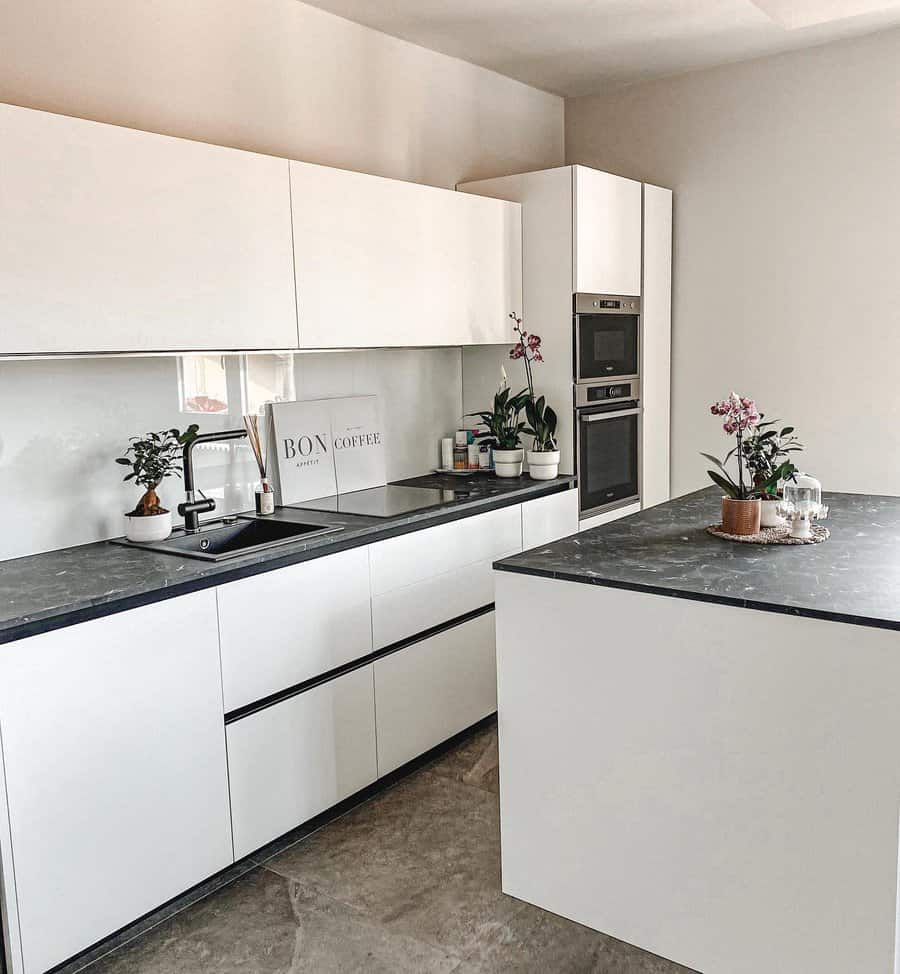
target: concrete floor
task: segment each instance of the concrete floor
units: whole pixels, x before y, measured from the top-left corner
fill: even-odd
[[[389,790],[284,850],[235,881],[89,966],[85,974],[344,974],[531,974],[687,974],[683,968],[502,894],[500,887],[498,779],[496,727],[489,727]]]

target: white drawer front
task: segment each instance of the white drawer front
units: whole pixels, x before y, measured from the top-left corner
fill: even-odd
[[[369,546],[372,574],[372,616],[374,649],[379,649],[491,603],[494,599],[491,566],[493,561],[521,551],[521,507],[516,505]]]
[[[494,583],[492,565],[494,561],[518,552],[518,548],[513,551],[499,553],[493,558],[424,580],[416,584],[391,591],[373,598],[372,607],[373,638],[375,648],[380,649],[492,603],[494,599]]]
[[[378,775],[383,776],[495,711],[497,706],[494,613],[490,612],[391,654],[375,662],[375,688],[378,748]]]
[[[521,550],[521,523],[520,504],[466,518],[370,545],[373,595],[377,595],[481,561],[495,559],[510,552]]]
[[[571,489],[523,503],[522,508],[523,551],[548,544],[554,541],[577,533],[579,528],[578,515],[578,490]]]
[[[368,556],[365,546],[219,586],[217,590],[225,709],[226,713],[368,654],[372,646]]]
[[[373,782],[376,777],[375,719],[372,663],[226,726],[235,857],[239,859]]]

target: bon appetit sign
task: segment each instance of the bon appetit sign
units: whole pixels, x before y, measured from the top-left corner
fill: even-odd
[[[269,456],[277,457],[274,473],[278,503],[283,505],[299,503],[321,497],[384,485],[386,481],[383,431],[381,426],[377,396],[353,397],[269,404]]]

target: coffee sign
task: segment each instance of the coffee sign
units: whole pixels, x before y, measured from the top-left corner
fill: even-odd
[[[377,396],[341,398],[277,403],[269,404],[269,455],[278,457],[273,472],[278,503],[284,505],[297,504],[317,498],[382,485],[386,482],[383,432],[380,425]]]

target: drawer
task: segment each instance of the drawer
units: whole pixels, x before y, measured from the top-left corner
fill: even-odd
[[[542,546],[577,533],[579,528],[578,515],[578,490],[571,489],[522,503],[522,521],[523,551]]]
[[[373,782],[377,776],[373,679],[373,664],[366,665],[228,725],[226,730],[235,858],[239,859]]]
[[[497,706],[494,612],[489,612],[377,660],[374,664],[379,776],[385,775],[495,711]]]
[[[372,577],[372,619],[374,648],[379,649],[494,602],[491,566],[493,561],[521,551],[521,507],[514,506],[417,532],[370,546]]]
[[[226,713],[319,675],[372,652],[368,553],[364,546],[219,586],[217,590],[222,666],[224,705]]]
[[[373,595],[377,595],[481,561],[491,560],[521,549],[521,523],[520,504],[462,519],[370,545],[370,557]]]

